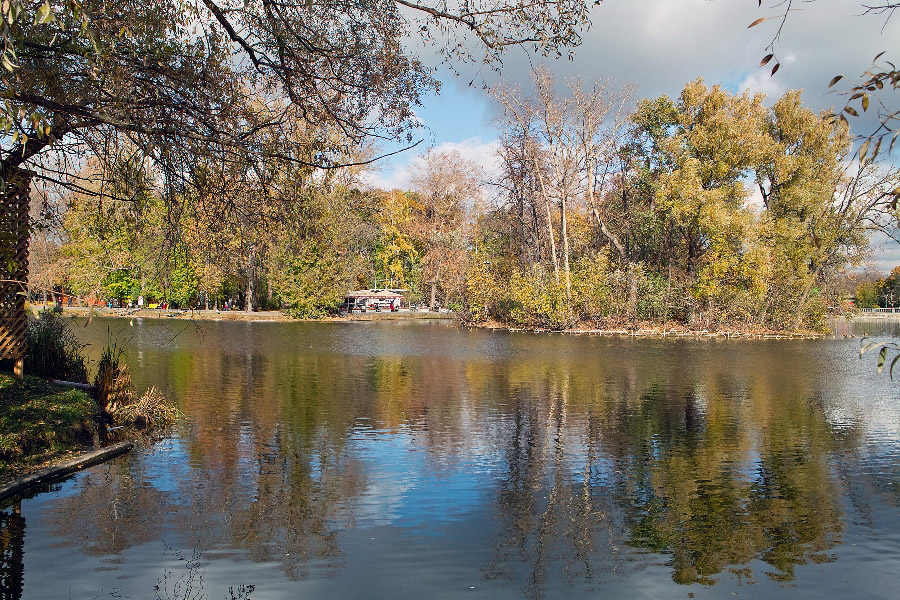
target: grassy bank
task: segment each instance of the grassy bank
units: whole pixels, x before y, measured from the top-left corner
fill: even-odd
[[[16,381],[10,373],[0,373],[0,482],[7,481],[43,466],[48,462],[91,445],[93,428],[93,417],[96,411],[96,403],[83,391],[56,386],[36,377],[26,376],[23,382]]]

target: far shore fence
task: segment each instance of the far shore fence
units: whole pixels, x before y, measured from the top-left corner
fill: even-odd
[[[887,313],[892,314],[896,313],[900,314],[900,307],[894,307],[882,308],[860,308],[858,312],[865,313]]]

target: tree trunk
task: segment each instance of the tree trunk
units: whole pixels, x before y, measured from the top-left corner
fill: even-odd
[[[529,205],[531,210],[532,226],[532,234],[534,242],[534,247],[530,256],[532,264],[540,261],[543,254],[543,249],[541,241],[539,218],[537,210],[537,191],[534,182],[534,177],[529,178]]]
[[[627,270],[629,287],[628,306],[629,317],[630,317],[633,323],[635,323],[638,317],[638,285],[635,265],[629,264]]]
[[[609,231],[603,222],[596,208],[592,206],[592,212],[598,225],[599,230],[604,237],[613,244],[622,260],[626,260],[626,250],[616,235]]]
[[[253,307],[255,303],[255,262],[256,248],[252,246],[248,258],[247,272],[248,282],[247,281],[246,298],[245,311],[249,313],[253,311]]]
[[[570,253],[567,232],[567,216],[565,196],[561,200],[561,234],[563,242],[563,248],[564,266],[566,290],[567,300],[571,300],[571,288],[570,265]]]
[[[554,233],[552,225],[552,217],[548,200],[546,200],[546,204],[548,228],[551,246],[552,258],[556,282],[560,283],[559,262],[557,255]]]
[[[595,180],[592,164],[588,171],[588,193],[589,203],[594,217],[597,222],[601,234],[614,245],[623,261],[626,259],[626,253],[624,248],[618,237],[611,233],[606,227],[602,220],[596,207],[594,188]]]
[[[430,311],[434,311],[435,308],[436,292],[437,283],[435,279],[432,279],[430,287],[431,287],[430,292]]]
[[[556,282],[560,283],[559,264],[556,249],[555,238],[552,225],[552,216],[550,208],[549,198],[547,195],[546,189],[542,174],[538,171],[538,176],[542,192],[544,198],[547,215],[547,224],[549,235]]]

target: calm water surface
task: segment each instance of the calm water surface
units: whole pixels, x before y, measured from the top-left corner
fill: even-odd
[[[509,598],[896,597],[900,576],[900,386],[875,373],[874,356],[858,360],[859,341],[841,334],[898,335],[897,323],[873,321],[839,325],[835,339],[786,341],[634,339],[465,331],[446,323],[223,323],[95,319],[79,333],[97,355],[109,336],[125,345],[137,388],[155,385],[176,401],[185,417],[160,441],[65,481],[0,513],[0,598],[212,598]]]

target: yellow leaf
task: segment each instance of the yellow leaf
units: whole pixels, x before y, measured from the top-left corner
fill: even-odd
[[[860,161],[864,161],[871,139],[871,138],[865,140],[861,146],[859,151],[859,155]]]
[[[38,22],[42,24],[47,22],[53,19],[53,15],[48,1],[46,0],[41,7],[38,12],[39,20]]]

